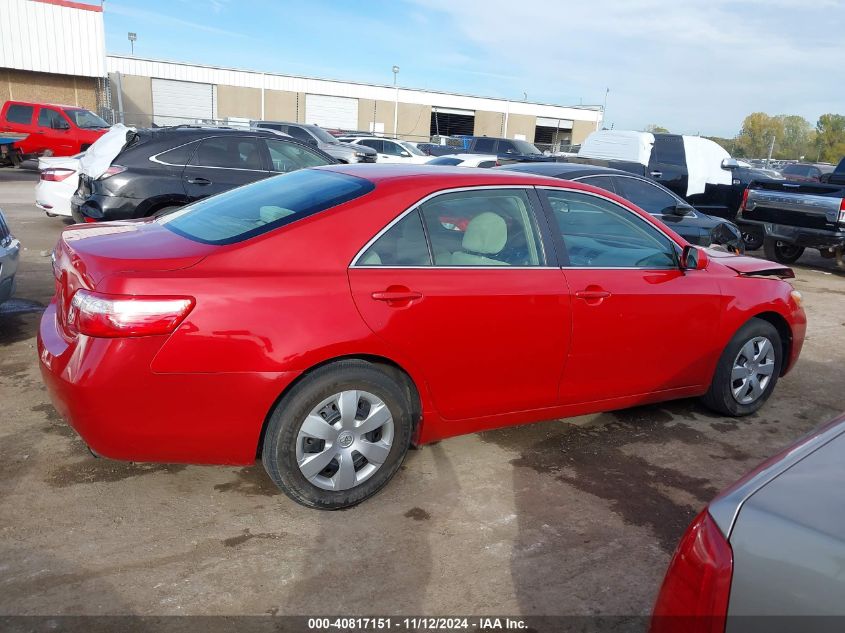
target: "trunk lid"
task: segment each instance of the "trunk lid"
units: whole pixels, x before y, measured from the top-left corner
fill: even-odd
[[[839,186],[815,183],[802,184],[797,182],[779,181],[756,181],[749,186],[747,198],[741,217],[748,220],[815,229],[830,230],[834,229],[838,220],[845,188]]]
[[[707,254],[710,259],[731,269],[743,276],[774,276],[783,279],[795,278],[794,272],[790,267],[777,263],[748,256],[734,254],[722,251],[711,249],[707,249]]]

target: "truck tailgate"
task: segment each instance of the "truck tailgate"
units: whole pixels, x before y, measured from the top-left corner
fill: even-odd
[[[815,184],[803,184],[780,181],[752,183],[749,187],[747,199],[742,212],[742,219],[807,228],[827,230],[834,230],[839,219],[845,193],[845,188],[833,185]]]

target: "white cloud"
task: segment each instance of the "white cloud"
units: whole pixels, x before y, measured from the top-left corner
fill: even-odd
[[[845,4],[837,0],[820,0],[808,12],[805,0],[643,0],[574,2],[557,0],[410,0],[416,10],[424,10],[460,33],[457,38],[494,66],[490,70],[503,77],[520,77],[502,87],[514,95],[526,90],[533,98],[561,103],[600,103],[608,86],[608,120],[618,128],[638,128],[656,122],[678,132],[729,135],[736,133],[744,116],[753,111],[802,114],[812,122],[825,111],[844,111],[845,75],[841,68],[845,45],[841,35],[845,21]]]

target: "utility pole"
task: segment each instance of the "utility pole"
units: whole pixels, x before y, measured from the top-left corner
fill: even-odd
[[[394,65],[392,69],[394,81],[394,91],[395,95],[394,106],[394,117],[393,136],[398,139],[398,133],[397,129],[398,125],[398,95],[397,76],[400,69],[398,65]]]
[[[128,35],[128,40],[130,41],[131,51],[131,55],[134,56],[134,43],[137,39],[137,34],[134,32],[129,32]]]
[[[775,135],[773,135],[771,141],[766,162],[766,168],[769,168],[770,163],[772,158],[773,150],[775,143]]]

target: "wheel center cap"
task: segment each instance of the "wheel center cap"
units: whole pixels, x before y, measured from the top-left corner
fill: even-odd
[[[352,433],[348,431],[343,431],[338,436],[338,444],[343,448],[348,448],[352,445],[354,441],[354,437]]]

